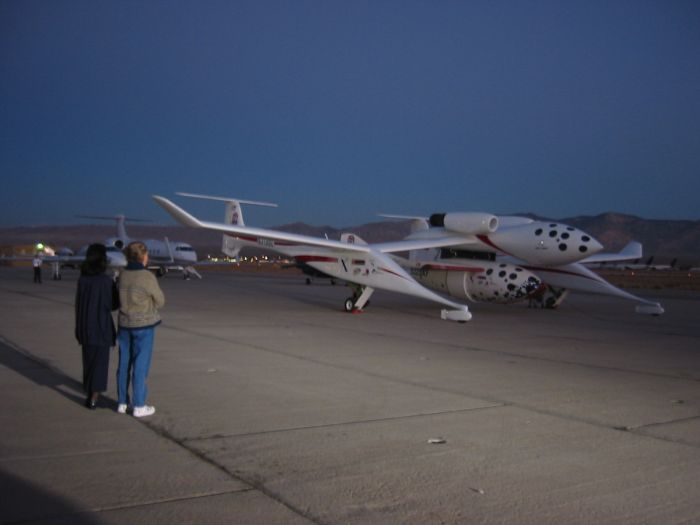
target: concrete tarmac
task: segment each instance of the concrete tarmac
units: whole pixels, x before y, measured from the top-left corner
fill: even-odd
[[[149,402],[157,407],[156,415],[141,419],[115,413],[116,350],[112,356],[109,390],[95,412],[82,406],[80,350],[73,337],[73,302],[78,272],[65,272],[63,280],[32,284],[31,268],[0,268],[0,521],[4,524],[238,523],[245,524],[425,524],[700,523],[700,295],[686,292],[640,292],[661,302],[668,313],[658,318],[637,315],[631,303],[599,296],[571,295],[558,311],[530,309],[523,305],[470,304],[474,319],[465,325],[439,320],[439,305],[378,291],[364,314],[352,316],[341,311],[348,289],[323,282],[307,287],[297,275],[206,273],[200,282],[169,275],[160,281],[166,296],[149,381]]]

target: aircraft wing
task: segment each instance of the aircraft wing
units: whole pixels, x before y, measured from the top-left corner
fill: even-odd
[[[84,255],[42,255],[41,257],[42,263],[50,263],[73,264],[80,264],[84,261],[85,257]],[[17,256],[4,256],[0,257],[3,261],[32,261],[35,256],[25,256],[21,255]]]
[[[457,236],[451,235],[438,238],[409,240],[374,244],[371,245],[373,249],[383,253],[393,253],[407,251],[463,245],[475,243],[476,241],[465,236]]]
[[[373,250],[367,245],[346,243],[337,241],[267,229],[203,221],[198,219],[164,197],[154,195],[153,199],[182,225],[198,228],[202,228],[245,237],[276,241],[289,245],[315,246],[340,251],[349,251],[363,253],[368,253]]]
[[[618,262],[642,259],[642,247],[641,243],[634,241],[630,241],[619,253],[601,253],[595,254],[579,262],[585,264],[591,263]]]
[[[77,265],[82,264],[85,260],[85,255],[72,255],[68,256],[58,255],[56,256],[46,256],[42,258],[43,262],[48,263],[58,263],[62,265]]]

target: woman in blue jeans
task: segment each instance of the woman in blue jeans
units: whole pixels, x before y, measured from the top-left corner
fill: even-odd
[[[119,297],[120,301],[118,338],[119,346],[119,364],[117,374],[118,412],[126,413],[129,402],[129,384],[131,383],[133,395],[131,399],[135,418],[155,414],[155,407],[146,404],[147,392],[146,382],[150,367],[154,338],[155,327],[162,322],[158,310],[164,306],[164,296],[154,275],[147,269],[148,253],[146,246],[141,242],[131,242],[124,251],[128,262],[126,269],[121,273],[119,281]]]

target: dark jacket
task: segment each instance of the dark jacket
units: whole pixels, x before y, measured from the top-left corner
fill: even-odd
[[[116,285],[109,276],[103,274],[92,276],[82,275],[79,279],[75,302],[75,336],[80,345],[109,346],[114,346],[116,338],[116,332],[111,312],[119,307],[119,296]]]

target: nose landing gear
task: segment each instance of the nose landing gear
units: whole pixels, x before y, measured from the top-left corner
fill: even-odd
[[[346,299],[344,305],[345,312],[356,313],[360,313],[364,307],[368,305],[370,296],[374,293],[374,289],[368,286],[352,285],[353,291],[353,296]]]

